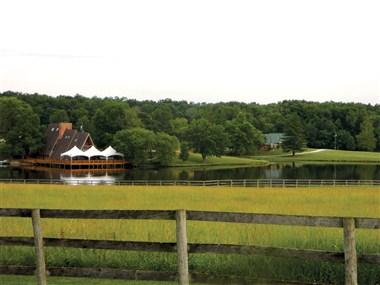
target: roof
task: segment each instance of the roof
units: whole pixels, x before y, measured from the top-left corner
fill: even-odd
[[[71,149],[75,146],[80,150],[84,150],[84,147],[88,148],[88,147],[93,145],[93,142],[89,133],[80,131],[72,129],[72,123],[59,123],[55,124],[49,124],[46,134],[46,143],[43,149],[41,154],[48,157],[55,159],[60,159],[60,154],[66,152]]]
[[[265,142],[265,144],[278,144],[282,143],[283,140],[285,136],[284,133],[267,133],[269,134],[264,134]]]
[[[46,132],[46,141],[45,146],[42,151],[42,155],[46,156],[50,156],[51,153],[54,147],[59,136],[59,125],[57,124],[49,124],[49,126]]]

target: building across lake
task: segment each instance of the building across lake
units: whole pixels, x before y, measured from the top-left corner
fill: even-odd
[[[91,137],[90,133],[79,130],[73,129],[72,123],[62,122],[61,123],[49,124],[46,134],[46,142],[38,158],[29,158],[22,161],[25,163],[38,166],[77,169],[84,169],[88,168],[93,169],[110,169],[125,168],[128,163],[124,158],[123,154],[119,153],[110,146],[102,151],[97,149]]]

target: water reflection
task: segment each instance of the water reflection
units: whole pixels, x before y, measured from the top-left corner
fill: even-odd
[[[370,164],[312,164],[290,163],[285,163],[281,164],[274,164],[263,167],[247,167],[222,169],[204,168],[191,169],[187,168],[138,169],[133,169],[103,172],[105,170],[90,170],[80,171],[43,168],[0,168],[0,179],[58,179],[69,182],[78,181],[99,181],[99,183],[113,183],[120,180],[212,180],[235,179],[314,179],[361,180],[380,180],[380,165]]]

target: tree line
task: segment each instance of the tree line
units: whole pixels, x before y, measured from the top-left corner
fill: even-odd
[[[136,166],[150,162],[166,165],[179,153],[180,159],[187,160],[189,149],[200,153],[205,160],[209,156],[219,156],[224,154],[239,155],[251,155],[257,153],[264,141],[264,133],[285,133],[285,149],[290,151],[305,147],[371,151],[380,151],[380,105],[368,105],[357,103],[342,103],[330,102],[320,103],[295,100],[263,105],[252,103],[229,102],[216,104],[166,100],[156,101],[141,101],[116,97],[102,98],[94,97],[90,98],[79,95],[54,97],[38,94],[29,94],[7,91],[0,94],[0,157],[15,157],[36,155],[44,143],[44,136],[48,123],[72,122],[75,128],[90,132],[96,145],[100,148],[112,145],[127,156]]]

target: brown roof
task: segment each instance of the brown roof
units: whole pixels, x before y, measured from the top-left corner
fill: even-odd
[[[46,156],[50,156],[51,153],[58,139],[59,135],[59,128],[58,124],[49,124],[48,128],[46,132],[46,141],[45,146],[42,151],[42,155]]]
[[[70,129],[66,129],[63,134],[61,138],[59,138],[59,124],[50,124],[47,133],[46,140],[46,144],[42,152],[43,155],[55,159],[60,159],[60,154],[69,150],[76,145],[80,149],[84,150],[85,143],[88,141],[90,145],[93,145],[93,142],[89,133],[85,132],[81,132],[76,130]]]

